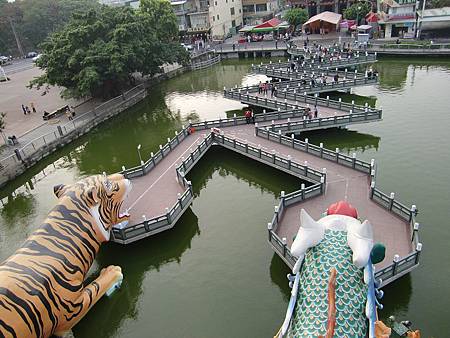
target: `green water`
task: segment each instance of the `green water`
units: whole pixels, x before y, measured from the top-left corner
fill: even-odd
[[[122,266],[125,277],[123,287],[110,298],[103,298],[74,330],[75,337],[271,337],[281,325],[288,300],[289,292],[285,276],[288,270],[280,259],[274,255],[266,240],[266,225],[271,216],[281,190],[296,190],[301,182],[293,178],[221,150],[216,150],[204,158],[191,174],[196,196],[192,206],[172,230],[130,246],[105,245],[95,263],[93,274],[106,265],[115,264]],[[450,195],[449,191],[450,139],[450,59],[382,59],[376,66],[381,76],[380,85],[354,89],[358,103],[366,101],[365,96],[383,108],[383,122],[353,126],[347,130],[330,130],[302,134],[314,143],[324,142],[325,146],[342,150],[368,160],[375,158],[378,164],[377,183],[386,192],[395,191],[398,198],[406,203],[419,205],[421,227],[420,236],[424,246],[420,267],[385,290],[383,317],[394,315],[402,319],[410,319],[421,329],[425,337],[446,337],[450,331],[450,324],[446,315],[449,304],[450,272],[447,263],[450,257],[449,244]],[[261,77],[249,74],[250,62],[240,61],[225,62],[211,69],[183,75],[152,88],[148,99],[48,158],[3,189],[0,194],[4,204],[0,211],[0,258],[4,259],[18,248],[23,240],[39,225],[56,201],[51,192],[54,184],[74,182],[79,177],[104,171],[113,172],[139,163],[136,145],[142,144],[142,153],[145,158],[189,119],[208,119],[226,116],[226,111],[241,108],[240,103],[222,99],[223,87],[258,82]]]

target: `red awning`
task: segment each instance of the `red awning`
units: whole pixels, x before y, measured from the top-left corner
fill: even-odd
[[[282,21],[276,18],[273,18],[261,24],[254,27],[254,29],[259,28],[272,28],[276,27],[282,23]]]
[[[366,17],[365,18],[367,23],[374,22],[378,22],[378,17],[376,13],[370,12],[366,15]]]

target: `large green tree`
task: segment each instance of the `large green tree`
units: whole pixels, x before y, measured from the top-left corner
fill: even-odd
[[[136,11],[128,7],[114,7],[102,6],[97,10],[92,10],[84,14],[75,14],[70,22],[61,30],[51,35],[49,39],[41,45],[43,55],[38,61],[38,65],[45,70],[44,74],[31,82],[31,86],[55,85],[64,87],[63,96],[70,97],[81,97],[88,96],[105,98],[119,94],[122,90],[133,83],[133,74],[138,73],[151,76],[161,71],[161,66],[165,63],[188,63],[189,56],[178,42],[176,19],[174,14],[165,13],[164,6],[151,8],[157,11],[150,14],[144,8],[140,11]],[[164,0],[149,0],[150,5],[168,2]]]
[[[285,15],[284,18],[289,24],[293,26],[294,30],[295,31],[298,26],[303,24],[308,20],[309,16],[307,10],[300,8],[295,8],[288,10]]]
[[[371,10],[371,6],[370,2],[365,1],[367,2],[359,2],[355,3],[348,8],[344,10],[344,18],[347,19],[354,20],[358,19],[358,21],[359,21],[365,17]]]
[[[19,5],[23,14],[20,28],[21,34],[24,38],[28,49],[36,49],[40,43],[44,41],[48,35],[62,28],[69,20],[73,14],[87,12],[91,9],[100,7],[99,1],[94,0],[21,0]]]

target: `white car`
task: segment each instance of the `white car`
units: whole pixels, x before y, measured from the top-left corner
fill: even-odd
[[[41,54],[39,54],[37,55],[31,59],[33,60],[31,61],[35,62],[43,55]]]
[[[184,49],[185,48],[186,51],[190,51],[194,50],[194,46],[190,44],[181,43],[181,45]]]

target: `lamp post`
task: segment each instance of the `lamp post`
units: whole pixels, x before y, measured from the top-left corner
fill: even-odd
[[[357,9],[357,13],[356,28],[357,28],[359,24],[359,13],[361,9],[361,6],[358,6]]]
[[[138,155],[140,160],[140,164],[143,165],[144,163],[142,159],[140,149],[141,149],[141,145],[140,143],[137,147]]]

